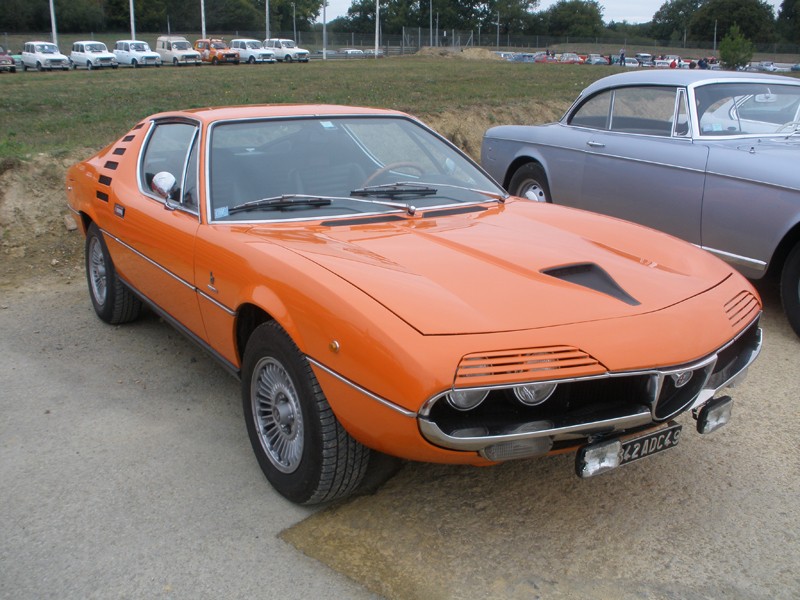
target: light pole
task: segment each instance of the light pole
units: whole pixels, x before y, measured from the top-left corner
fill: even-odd
[[[293,34],[295,42],[297,41],[296,19],[296,6],[294,2],[291,3],[293,10]]]
[[[130,17],[131,37],[132,41],[136,39],[135,28],[135,19],[134,0],[130,0],[129,4],[130,8]]]
[[[323,60],[327,60],[327,23],[326,12],[327,0],[323,0],[322,6],[323,10]]]
[[[430,5],[429,14],[429,46],[432,47],[433,45],[433,17],[432,0],[430,0],[429,7]]]
[[[266,35],[266,39],[270,39],[270,16],[269,12],[270,8],[269,0],[266,0],[265,5],[265,23]]]
[[[500,48],[499,47],[499,32],[500,18],[500,14],[498,10],[497,14],[496,31],[497,31],[496,36],[496,47]]]
[[[58,45],[57,36],[56,18],[55,15],[54,0],[50,0],[49,5],[51,22],[52,32],[52,40],[55,45]]]

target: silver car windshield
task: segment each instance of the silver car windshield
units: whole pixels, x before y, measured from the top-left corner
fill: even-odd
[[[332,218],[391,212],[413,212],[419,209],[485,202],[505,197],[505,193],[469,159],[443,139],[410,119],[399,117],[317,117],[221,122],[211,127],[207,161],[209,208],[212,221],[270,221]]]
[[[760,135],[770,134],[783,135],[793,134],[800,126],[800,86],[765,83],[743,83],[717,83],[695,87],[694,93],[701,136]]]

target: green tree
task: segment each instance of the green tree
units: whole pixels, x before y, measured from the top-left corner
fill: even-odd
[[[719,47],[719,53],[722,64],[727,69],[735,70],[746,65],[751,61],[754,51],[754,44],[745,37],[737,24],[733,24],[728,31],[727,35],[722,40]]]
[[[603,9],[596,0],[561,0],[547,10],[550,34],[554,36],[562,37],[566,36],[575,37],[593,37],[599,35],[604,30],[603,19]]]
[[[707,0],[667,0],[653,16],[650,33],[655,39],[664,40],[682,40],[684,35],[688,36],[690,21],[696,12]]]
[[[775,37],[775,18],[772,7],[764,0],[707,0],[693,15],[690,24],[693,40],[713,40],[715,28],[718,36],[724,35],[734,23],[739,24],[742,35],[748,39],[763,42],[773,41]]]
[[[785,40],[796,44],[800,42],[800,0],[783,0],[779,12],[777,19],[777,28],[778,32]]]

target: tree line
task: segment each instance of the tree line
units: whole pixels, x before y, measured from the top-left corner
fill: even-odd
[[[405,28],[428,28],[431,23],[442,30],[476,31],[480,28],[488,32],[498,29],[504,34],[583,38],[596,37],[638,37],[679,42],[684,40],[707,41],[723,38],[734,24],[743,36],[758,43],[781,42],[800,43],[800,0],[783,0],[777,15],[765,0],[669,0],[663,3],[648,23],[604,22],[602,4],[596,0],[560,0],[546,10],[537,10],[540,0],[380,0],[381,31],[385,34],[398,34]],[[267,1],[269,5],[270,29],[275,31],[310,30],[318,25],[322,10],[322,0],[205,0],[206,29],[214,31],[255,30],[265,29]],[[54,0],[59,31],[80,32],[126,31],[130,26],[129,0]],[[135,0],[136,30],[149,32],[176,31],[198,31],[201,27],[200,0]],[[0,11],[0,32],[50,31],[49,0],[3,0],[4,10]],[[347,14],[328,23],[328,30],[346,32],[370,32],[375,30],[376,0],[353,0]]]

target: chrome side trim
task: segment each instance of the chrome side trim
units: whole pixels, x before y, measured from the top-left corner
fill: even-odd
[[[705,246],[700,245],[700,248],[713,254],[730,264],[736,265],[757,271],[762,273],[766,271],[767,265],[765,261],[755,259],[742,256]]]
[[[186,287],[192,290],[196,290],[195,286],[181,278],[147,256],[112,234],[107,230],[103,229],[102,233],[132,252],[147,262]]]
[[[237,315],[237,312],[224,305],[218,301],[214,298],[205,293],[199,288],[195,288],[197,294],[210,302],[228,314],[229,316],[234,317]]]
[[[335,378],[351,387],[360,393],[395,411],[406,417],[412,418],[416,418],[416,413],[399,406],[369,391],[334,371],[318,361],[306,355],[306,359],[312,364]]]
[[[215,299],[209,296],[189,282],[183,279],[120,239],[103,228],[102,233],[132,252],[144,260],[186,287],[198,294],[223,310],[231,316],[237,315],[236,311],[222,304]]]

